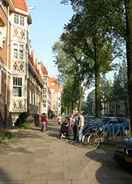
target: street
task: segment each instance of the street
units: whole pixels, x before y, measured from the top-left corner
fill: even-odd
[[[45,133],[40,132],[38,127],[31,130],[21,130],[17,139],[13,140],[11,143],[4,145],[0,145],[0,184],[132,184],[132,175],[126,171],[120,168],[112,159],[112,154],[107,152],[100,149],[96,150],[94,148],[72,143],[67,140],[59,140],[57,137],[57,125],[53,122],[49,125],[49,130]]]

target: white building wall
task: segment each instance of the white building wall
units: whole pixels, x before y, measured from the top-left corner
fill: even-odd
[[[48,114],[48,76],[44,76],[45,77],[42,77],[43,81],[43,85],[44,87],[43,88],[42,97],[42,101],[41,108],[42,106],[41,110],[41,113],[45,113]]]
[[[11,66],[10,71],[11,69],[12,76],[10,80],[10,96],[11,94],[10,100],[11,98],[10,105],[10,112],[15,113],[19,113],[28,111],[27,110],[27,69],[28,55],[27,46],[28,42],[27,37],[28,32],[27,15],[22,15],[18,13],[15,14],[17,14],[19,18],[19,22],[17,25],[14,21],[14,19],[15,13],[10,13],[12,14],[10,15],[11,29],[11,38],[10,42],[11,50]],[[14,96],[13,91],[13,77],[20,78],[22,78],[22,96]],[[20,25],[20,17],[23,16],[24,20],[24,25]],[[18,56],[17,59],[14,55],[14,50],[16,47],[17,51]],[[23,60],[20,56],[21,53],[23,52]],[[21,47],[23,44],[23,51],[22,51]],[[16,46],[15,45],[16,43]]]

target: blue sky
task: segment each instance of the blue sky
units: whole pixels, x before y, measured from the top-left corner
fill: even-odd
[[[53,61],[54,59],[52,51],[52,47],[54,44],[59,38],[59,37],[63,31],[64,24],[66,24],[70,18],[71,18],[73,13],[71,7],[72,6],[65,6],[61,4],[60,3],[61,0],[28,0],[29,7],[33,7],[33,8],[31,12],[33,22],[30,28],[30,36],[32,44],[33,49],[34,49],[39,60],[43,62],[47,67],[50,75],[57,75],[57,69],[54,64]]]

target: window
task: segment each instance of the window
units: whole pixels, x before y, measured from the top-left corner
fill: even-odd
[[[22,95],[22,78],[13,77],[13,95],[17,97],[21,97]]]
[[[43,94],[47,94],[45,93],[47,92],[45,88],[43,90]]]
[[[19,16],[20,15],[16,14],[14,16],[14,23],[19,24]]]
[[[18,58],[22,60],[24,59],[24,45],[20,44],[19,46],[17,43],[14,43],[14,58],[18,59]]]
[[[18,58],[18,44],[15,43],[14,46],[14,58]]]
[[[20,24],[18,25],[24,26],[25,22],[25,17],[23,16],[18,14],[14,14],[14,23],[16,24]]]
[[[24,45],[20,45],[19,48],[19,58],[23,60],[24,58]]]
[[[20,16],[20,25],[24,26],[24,16]]]

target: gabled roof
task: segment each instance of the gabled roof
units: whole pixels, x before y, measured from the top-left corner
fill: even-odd
[[[48,72],[45,66],[41,63],[39,63],[39,71],[41,76],[48,76]]]
[[[15,8],[22,10],[26,12],[28,11],[28,8],[26,0],[12,0],[13,3]]]

